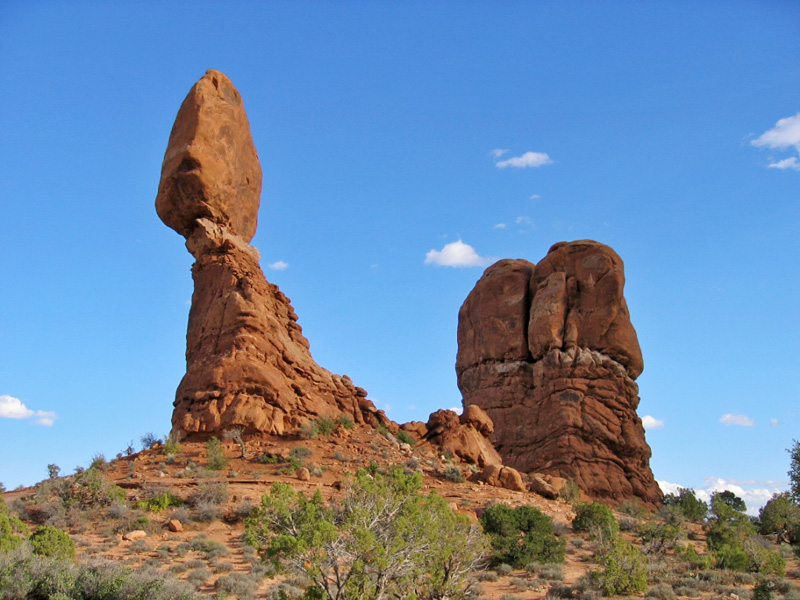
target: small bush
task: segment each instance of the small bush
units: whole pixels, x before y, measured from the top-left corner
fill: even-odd
[[[647,588],[647,575],[648,571],[646,558],[642,552],[625,540],[619,537],[613,537],[601,550],[599,554],[599,560],[604,569],[598,578],[604,594],[609,596],[638,594],[644,592]]]
[[[230,461],[224,455],[220,439],[213,437],[206,442],[207,469],[216,471],[224,469]]]
[[[490,536],[494,563],[506,563],[513,566],[522,567],[532,562],[549,563],[558,563],[564,561],[566,543],[554,536],[552,519],[534,507],[524,506],[513,508],[503,504],[497,504],[487,508],[480,519],[484,532]]]
[[[638,530],[638,533],[642,543],[645,554],[663,554],[674,548],[682,534],[682,530],[675,526],[665,523],[653,522],[649,522],[641,525]]]
[[[94,470],[94,469],[103,470],[107,467],[107,462],[105,456],[101,453],[96,453],[92,458],[90,464],[89,469]]]
[[[579,500],[581,491],[577,484],[574,480],[570,479],[564,484],[559,492],[559,497],[566,502],[573,503]]]
[[[648,512],[639,498],[633,497],[635,498],[630,498],[623,501],[619,508],[619,511],[636,519],[641,519],[647,516]]]
[[[403,430],[399,430],[396,437],[400,443],[404,443],[410,446],[414,446],[416,442],[414,438],[408,432]]]
[[[139,438],[142,445],[142,450],[146,450],[149,449],[157,443],[161,443],[161,440],[151,432],[147,432]]]
[[[617,534],[619,530],[619,526],[610,508],[597,502],[590,503],[581,503],[576,506],[576,515],[572,522],[572,526],[575,531],[586,531],[591,533],[594,537],[612,536]]]
[[[291,463],[299,463],[299,466],[302,466],[303,461],[313,455],[313,451],[308,448],[304,446],[295,446],[289,451],[288,458]]]
[[[326,416],[319,416],[314,422],[314,430],[317,435],[328,435],[332,434],[335,430],[337,425],[335,421],[331,418]]]
[[[689,521],[698,522],[702,521],[706,516],[708,512],[708,505],[703,501],[698,499],[693,489],[687,488],[679,488],[678,494],[669,494],[665,495],[663,502],[665,506],[674,506],[678,508],[683,516]]]
[[[355,428],[355,424],[353,420],[349,417],[342,415],[338,416],[335,421],[337,426],[348,430],[352,430]]]
[[[164,440],[163,445],[163,449],[164,453],[168,456],[172,456],[176,455],[180,453],[182,448],[180,442],[181,437],[179,432],[170,432]]]
[[[49,479],[57,479],[61,470],[59,466],[55,464],[48,464],[47,466]]]
[[[74,541],[63,531],[55,527],[45,525],[36,529],[29,539],[33,552],[38,555],[42,556],[69,559],[73,559],[76,555],[76,547]]]
[[[443,475],[446,480],[457,483],[462,483],[466,480],[462,472],[461,468],[456,465],[448,465],[445,469]]]
[[[227,501],[229,495],[228,490],[228,484],[223,482],[205,482],[199,484],[196,490],[191,493],[189,497],[189,502],[193,507],[197,507],[201,503],[206,503],[216,505],[221,504]]]
[[[7,552],[21,545],[24,541],[22,536],[16,534],[26,534],[27,528],[23,522],[10,514],[3,498],[0,496],[0,553]]]
[[[182,506],[183,502],[179,497],[175,496],[169,492],[165,491],[156,493],[149,499],[140,501],[136,503],[137,508],[144,510],[148,510],[152,512],[160,512],[172,507]]]

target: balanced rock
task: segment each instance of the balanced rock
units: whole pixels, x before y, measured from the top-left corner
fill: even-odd
[[[186,238],[186,246],[195,259],[192,271],[194,286],[187,333],[187,371],[178,388],[172,420],[173,429],[184,434],[213,434],[238,425],[248,434],[259,432],[280,435],[291,432],[319,416],[347,415],[358,423],[382,424],[390,422],[366,397],[366,391],[354,385],[348,377],[335,375],[316,364],[289,300],[277,287],[267,281],[259,265],[260,253],[248,244],[256,230],[261,184],[261,170],[239,92],[221,72],[209,70],[190,92],[179,110],[165,155],[156,204],[157,212],[164,222]]]
[[[476,404],[485,410],[495,427],[490,438],[505,464],[526,473],[546,474],[574,480],[587,495],[614,503],[635,496],[652,505],[662,496],[649,467],[650,450],[636,409],[639,401],[636,379],[644,367],[641,352],[623,294],[624,274],[622,259],[610,248],[592,240],[556,243],[538,265],[522,260],[501,260],[487,269],[462,306],[459,315],[457,373],[465,407]]]

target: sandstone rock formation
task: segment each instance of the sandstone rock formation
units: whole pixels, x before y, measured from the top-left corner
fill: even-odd
[[[524,260],[502,260],[487,268],[459,312],[457,374],[465,408],[476,404],[485,410],[495,425],[491,439],[506,464],[528,474],[537,473],[572,479],[590,496],[614,503],[635,496],[652,505],[662,496],[649,467],[650,450],[636,411],[639,401],[636,378],[643,370],[642,355],[623,294],[624,276],[622,259],[609,247],[590,240],[555,244],[538,266]]]
[[[477,406],[466,412],[460,416],[453,410],[438,410],[430,415],[423,440],[449,452],[463,460],[481,467],[489,465],[502,465],[502,459],[486,436],[491,433],[493,426],[487,414]]]
[[[172,421],[175,432],[209,435],[240,425],[246,434],[261,432],[279,435],[289,433],[318,416],[348,415],[358,423],[385,423],[389,420],[366,398],[367,394],[347,377],[332,374],[315,363],[289,301],[276,286],[267,281],[259,265],[259,252],[248,244],[255,233],[261,189],[261,170],[240,94],[224,74],[211,70],[192,88],[179,110],[166,149],[156,204],[157,213],[165,223],[186,238],[186,246],[196,260],[191,270],[195,285],[187,333],[187,371],[178,387]]]

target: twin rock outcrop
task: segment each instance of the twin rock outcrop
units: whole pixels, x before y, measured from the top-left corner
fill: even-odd
[[[514,488],[524,486],[518,472],[543,474],[549,479],[572,478],[587,494],[615,502],[636,495],[651,504],[661,496],[648,465],[650,453],[636,409],[638,399],[635,379],[642,370],[641,354],[622,294],[622,262],[611,249],[595,242],[558,243],[537,266],[523,260],[502,260],[489,268],[466,300],[459,315],[457,372],[466,410],[461,417],[450,411],[437,411],[426,424],[407,424],[404,429],[481,467],[487,482]],[[195,286],[187,331],[187,371],[177,389],[172,430],[190,436],[209,436],[239,425],[248,434],[288,435],[319,416],[347,416],[360,424],[381,425],[395,432],[399,429],[345,376],[335,375],[316,364],[288,299],[263,276],[257,250],[249,244],[256,232],[262,174],[241,97],[225,74],[210,70],[190,91],[177,114],[164,159],[155,209],[165,223],[186,238],[186,246],[195,259],[192,274]]]

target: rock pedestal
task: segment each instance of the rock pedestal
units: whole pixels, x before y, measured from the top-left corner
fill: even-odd
[[[639,401],[636,379],[643,369],[642,355],[623,294],[624,280],[623,262],[610,247],[590,240],[555,244],[538,266],[524,260],[502,260],[488,268],[462,306],[459,315],[457,373],[465,407],[475,404],[484,409],[495,425],[490,438],[505,464],[525,473],[547,474],[573,480],[589,496],[614,503],[634,496],[652,505],[662,496],[649,467],[650,449],[646,442],[643,426],[636,412]]]
[[[281,435],[292,432],[317,417],[347,415],[357,423],[383,424],[389,421],[366,397],[366,391],[353,385],[348,377],[335,375],[316,364],[288,299],[277,287],[267,281],[259,265],[259,252],[248,244],[255,234],[261,189],[261,170],[240,95],[225,75],[211,69],[190,91],[177,114],[164,159],[156,206],[160,219],[186,238],[186,246],[196,260],[191,270],[195,285],[187,333],[187,371],[178,388],[172,420],[173,429],[186,435],[211,435],[239,425],[249,434],[257,432]]]

